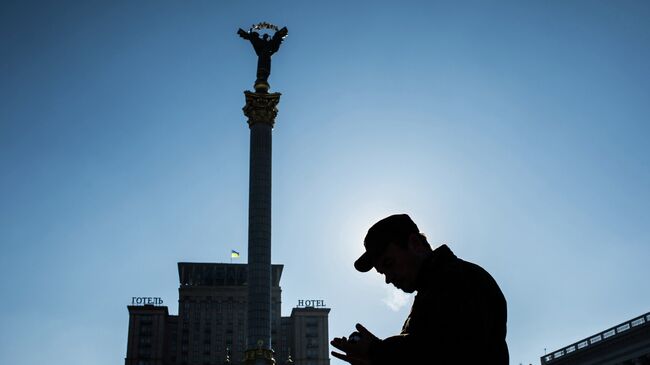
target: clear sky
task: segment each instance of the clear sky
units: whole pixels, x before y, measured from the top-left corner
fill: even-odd
[[[330,337],[348,335],[358,321],[381,337],[397,333],[413,299],[388,288],[376,273],[358,274],[351,264],[362,251],[361,241],[371,223],[392,213],[408,212],[435,245],[445,242],[459,257],[480,264],[496,278],[508,301],[508,340],[512,364],[537,364],[545,349],[551,351],[649,311],[650,203],[650,3],[646,1],[264,1],[1,1],[0,9],[0,364],[122,364],[126,353],[128,306],[132,296],[160,296],[177,314],[177,261],[230,262],[230,249],[239,250],[246,263],[249,131],[242,111],[244,90],[252,88],[257,60],[250,44],[236,36],[236,30],[264,20],[289,28],[289,36],[273,59],[271,90],[283,93],[273,136],[273,262],[286,265],[282,279],[284,316],[302,299],[323,299],[330,308]]]

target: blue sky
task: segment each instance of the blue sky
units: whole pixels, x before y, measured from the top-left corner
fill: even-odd
[[[241,108],[255,78],[256,59],[250,44],[237,37],[236,30],[264,20],[289,28],[289,36],[273,59],[271,89],[283,93],[273,137],[273,262],[285,264],[282,285],[285,316],[299,299],[323,299],[330,308],[330,336],[347,335],[358,321],[383,338],[399,331],[412,299],[386,287],[378,274],[358,274],[352,267],[367,228],[378,219],[396,212],[408,212],[434,245],[446,242],[458,256],[487,268],[501,285],[509,304],[508,340],[512,364],[539,363],[539,356],[650,310],[650,294],[644,283],[650,275],[650,215],[650,150],[648,146],[650,106],[650,5],[643,1],[525,1],[500,2],[278,1],[219,1],[3,1],[0,5],[0,273],[0,363],[117,364],[125,358],[128,315],[126,308],[132,296],[160,296],[177,313],[177,261],[229,262],[231,249],[247,255],[248,129]]]

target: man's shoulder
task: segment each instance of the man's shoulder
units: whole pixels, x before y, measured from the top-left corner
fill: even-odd
[[[430,286],[471,286],[475,285],[486,286],[498,286],[490,273],[481,266],[473,262],[462,259],[458,257],[445,245],[443,245],[434,250],[434,259],[429,268],[429,282]]]
[[[445,243],[433,251],[434,261],[434,265],[439,266],[441,269],[454,272],[463,271],[474,272],[480,274],[490,274],[485,269],[476,263],[459,258],[453,252]]]

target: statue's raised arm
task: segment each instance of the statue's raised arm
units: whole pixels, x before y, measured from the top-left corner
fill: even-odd
[[[280,42],[285,38],[287,37],[288,33],[288,29],[285,27],[284,27],[278,31],[274,34],[273,39],[275,42],[276,38],[278,42]]]
[[[281,43],[288,34],[288,30],[285,26],[283,28],[276,32],[273,36],[270,42],[270,46],[271,54],[277,52],[279,48]]]

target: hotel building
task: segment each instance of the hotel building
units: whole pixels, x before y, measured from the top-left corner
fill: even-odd
[[[129,314],[129,327],[125,365],[208,365],[239,364],[243,362],[244,351],[252,347],[247,344],[247,264],[201,263],[178,263],[179,283],[178,315],[170,315],[166,306],[151,304],[161,300],[134,299],[134,305],[127,306]],[[329,365],[328,317],[330,309],[325,307],[322,301],[301,301],[303,305],[292,309],[290,317],[281,317],[281,293],[280,280],[284,265],[272,265],[271,302],[271,324],[272,346],[277,364],[292,363],[298,365]]]

